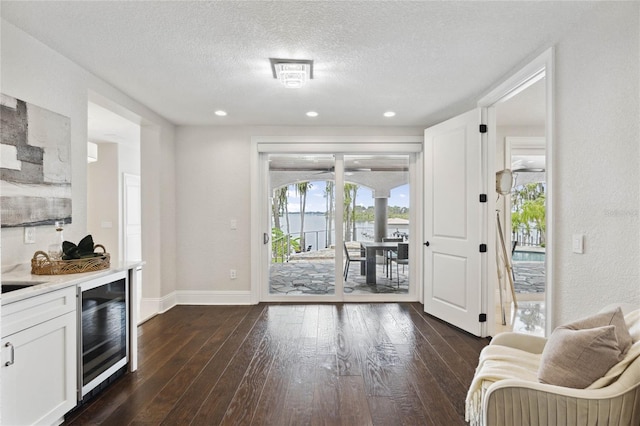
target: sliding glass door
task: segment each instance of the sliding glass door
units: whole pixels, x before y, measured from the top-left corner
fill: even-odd
[[[294,296],[335,295],[335,159],[333,155],[325,154],[304,155],[300,154],[271,154],[268,156],[269,176],[271,239],[269,275],[269,295]]]
[[[344,290],[346,294],[360,295],[371,294],[407,294],[409,290],[409,263],[408,252],[410,221],[410,190],[409,173],[410,155],[350,154],[344,156],[344,200],[343,231],[345,251],[351,253],[349,258],[362,258],[355,267],[351,265],[345,279]],[[397,257],[399,245],[401,249],[401,258]]]
[[[270,227],[268,288],[265,293],[267,300],[311,299],[334,300],[400,300],[396,297],[415,294],[410,285],[410,264],[411,202],[410,167],[415,161],[413,154],[384,154],[268,153],[263,156],[268,172],[267,185]]]

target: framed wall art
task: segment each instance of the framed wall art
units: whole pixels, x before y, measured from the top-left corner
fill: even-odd
[[[0,94],[0,199],[1,203],[0,220],[2,227],[17,227],[53,224],[57,221],[71,222],[72,216],[70,118],[15,98]]]

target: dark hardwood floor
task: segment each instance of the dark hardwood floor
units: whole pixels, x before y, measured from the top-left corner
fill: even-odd
[[[93,424],[116,425],[134,424],[199,425],[237,424],[272,425],[464,425],[464,400],[476,366],[479,352],[489,341],[473,337],[422,313],[422,305],[415,303],[369,304],[261,304],[253,306],[179,306],[146,322],[138,328],[140,361],[138,371],[121,377],[94,399],[69,415],[64,424],[70,425]]]

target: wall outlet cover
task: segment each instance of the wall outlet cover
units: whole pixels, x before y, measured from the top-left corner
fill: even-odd
[[[35,237],[36,232],[36,228],[34,227],[25,227],[24,230],[24,243],[27,244],[34,244],[36,241],[36,235]]]

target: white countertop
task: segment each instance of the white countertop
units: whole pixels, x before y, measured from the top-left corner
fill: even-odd
[[[76,285],[91,279],[135,268],[144,265],[145,261],[129,261],[127,262],[111,262],[111,268],[93,272],[59,275],[37,275],[31,274],[31,264],[23,264],[5,268],[2,269],[1,278],[2,282],[12,281],[27,282],[42,282],[38,284],[26,288],[12,291],[0,295],[0,303],[4,305],[35,296],[67,287]]]

